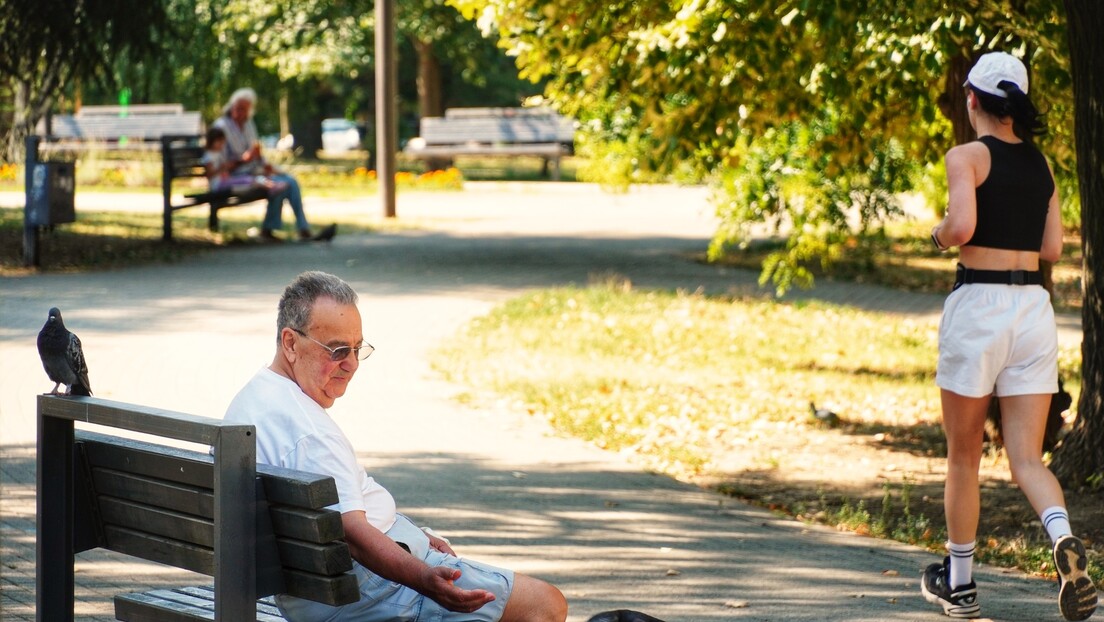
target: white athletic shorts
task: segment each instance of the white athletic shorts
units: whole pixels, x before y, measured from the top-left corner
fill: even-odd
[[[968,397],[982,397],[994,393],[999,396],[1057,393],[1057,333],[1053,310],[1048,293],[1043,287],[996,284],[965,284],[950,294],[945,301],[939,332],[939,353],[936,382],[940,388]]]

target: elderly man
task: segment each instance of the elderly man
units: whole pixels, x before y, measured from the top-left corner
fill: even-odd
[[[275,232],[282,229],[282,206],[285,199],[290,203],[295,217],[300,239],[328,240],[333,238],[336,228],[333,224],[325,228],[318,235],[313,235],[304,211],[300,187],[296,179],[287,173],[274,169],[262,156],[253,114],[256,104],[256,93],[251,88],[240,88],[233,93],[223,110],[223,114],[212,123],[212,127],[220,129],[224,132],[226,141],[222,151],[226,161],[235,165],[231,170],[231,174],[263,175],[271,177],[274,182],[287,185],[285,190],[269,197],[265,216],[262,226],[262,238],[268,241],[281,241]]]
[[[546,582],[505,569],[456,556],[447,542],[421,529],[397,511],[392,495],[365,473],[357,461],[353,446],[326,411],[346,390],[361,361],[370,355],[374,348],[364,341],[356,293],[340,278],[321,272],[303,272],[285,289],[278,308],[276,353],[271,364],[259,370],[231,402],[225,420],[256,425],[258,462],[333,475],[337,485],[343,525],[362,596],[358,602],[338,608],[280,594],[275,601],[289,621],[443,621],[564,622],[568,604],[559,590]]]

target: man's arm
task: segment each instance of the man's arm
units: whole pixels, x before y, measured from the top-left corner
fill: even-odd
[[[495,600],[494,594],[485,590],[466,590],[456,587],[453,582],[460,576],[460,571],[445,567],[431,567],[413,556],[369,523],[363,511],[350,511],[342,514],[342,521],[346,539],[353,558],[370,571],[384,578],[404,585],[433,600],[450,611],[469,612],[477,610],[487,603]]]

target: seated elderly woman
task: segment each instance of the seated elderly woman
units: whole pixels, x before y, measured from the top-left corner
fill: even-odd
[[[211,126],[222,130],[226,138],[223,150],[226,161],[232,164],[231,173],[235,175],[264,175],[280,185],[287,184],[282,192],[272,194],[269,198],[265,216],[262,226],[262,237],[268,241],[281,241],[276,232],[282,228],[282,207],[285,200],[291,205],[296,221],[299,239],[331,240],[336,232],[336,225],[330,225],[316,235],[312,232],[304,211],[300,188],[296,179],[285,172],[276,169],[263,158],[253,117],[256,101],[256,92],[250,88],[240,88],[232,94],[221,115]]]

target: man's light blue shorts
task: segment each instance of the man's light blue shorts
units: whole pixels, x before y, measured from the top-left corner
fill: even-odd
[[[427,536],[408,519],[400,514],[387,536],[408,546],[411,552],[431,566],[442,566],[459,569],[462,575],[454,584],[464,589],[483,589],[495,594],[496,599],[473,613],[456,613],[446,610],[432,600],[403,585],[386,580],[370,572],[354,560],[353,571],[358,581],[361,598],[358,602],[339,607],[335,607],[286,595],[276,595],[276,602],[283,615],[291,622],[395,622],[399,621],[422,622],[497,622],[501,617],[514,585],[514,571],[462,558],[453,557],[430,548]]]

